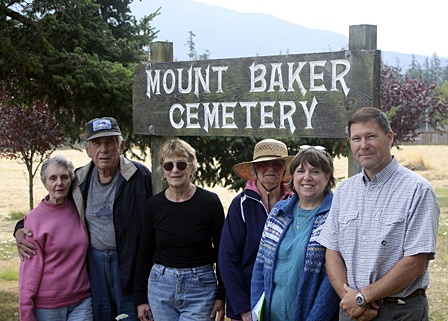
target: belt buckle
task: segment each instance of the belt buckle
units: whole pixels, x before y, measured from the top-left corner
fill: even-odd
[[[397,299],[397,304],[400,305],[406,305],[406,302],[400,299]]]

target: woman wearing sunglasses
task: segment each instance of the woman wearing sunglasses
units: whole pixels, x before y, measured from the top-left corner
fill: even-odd
[[[329,212],[333,196],[332,189],[335,184],[333,160],[326,152],[323,147],[315,147],[304,145],[294,158],[290,167],[290,172],[292,179],[290,185],[294,192],[293,196],[287,200],[278,202],[271,211],[263,231],[253,271],[251,283],[251,305],[257,314],[256,304],[264,299],[263,316],[263,321],[302,321],[306,320],[327,321],[338,320],[338,313],[339,297],[333,289],[326,274],[325,267],[325,248],[316,241]]]
[[[138,315],[140,320],[170,321],[181,320],[210,321],[218,313],[217,321],[224,321],[224,291],[219,274],[214,271],[224,218],[223,206],[218,196],[193,184],[192,179],[198,166],[194,149],[183,140],[175,138],[165,142],[160,150],[159,157],[163,178],[168,186],[165,190],[149,199],[146,208],[147,212],[144,219],[135,275],[135,299],[138,306]]]

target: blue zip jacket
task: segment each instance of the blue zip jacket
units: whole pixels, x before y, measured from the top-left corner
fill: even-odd
[[[222,232],[218,258],[218,265],[222,280],[226,290],[226,313],[227,317],[232,319],[241,320],[240,314],[244,312],[250,311],[250,284],[253,266],[257,254],[259,243],[267,216],[267,211],[261,200],[260,195],[254,190],[256,185],[255,181],[248,181],[245,190],[237,195],[232,201],[229,207]],[[283,198],[289,197],[292,194],[288,186],[282,186]]]
[[[333,193],[329,192],[316,214],[306,250],[306,258],[302,267],[302,272],[298,288],[294,315],[287,321],[337,321],[340,299],[332,287],[328,279],[325,268],[325,248],[316,242],[330,209]],[[251,286],[251,307],[253,308],[264,291],[265,294],[264,321],[269,321],[273,288],[273,280],[277,257],[278,244],[281,242],[287,228],[293,220],[294,207],[299,197],[295,194],[291,198],[277,203],[272,210],[266,222],[256,259],[253,271]]]

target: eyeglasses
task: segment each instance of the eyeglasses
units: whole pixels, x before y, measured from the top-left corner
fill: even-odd
[[[183,161],[178,161],[180,162],[167,162],[163,164],[163,168],[168,171],[172,171],[175,165],[177,168],[177,169],[181,171],[186,169],[187,167],[190,163],[187,163]]]
[[[283,167],[285,163],[283,160],[268,160],[270,161],[266,161],[256,162],[255,163],[254,162],[255,166],[262,168],[260,167],[266,167],[270,166],[275,167]]]
[[[301,150],[305,150],[311,148],[313,148],[320,151],[326,151],[326,148],[323,146],[316,146],[306,145],[302,145],[298,148]]]

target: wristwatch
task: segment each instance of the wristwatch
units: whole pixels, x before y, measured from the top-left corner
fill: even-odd
[[[367,307],[368,305],[365,300],[364,296],[362,295],[361,291],[359,291],[356,293],[355,300],[357,305],[361,307]]]

